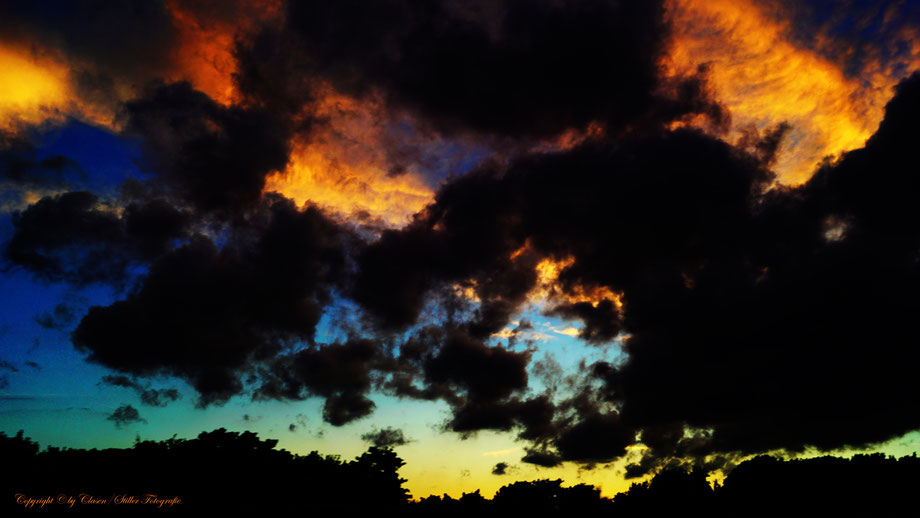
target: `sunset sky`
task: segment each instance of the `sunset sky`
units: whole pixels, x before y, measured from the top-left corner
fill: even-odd
[[[141,439],[190,438],[214,429],[251,430],[295,453],[319,452],[353,458],[375,443],[395,446],[413,497],[480,490],[488,496],[512,481],[545,478],[598,485],[608,497],[670,465],[700,466],[718,477],[740,461],[762,452],[786,456],[875,451],[904,456],[920,446],[920,394],[915,387],[920,356],[920,188],[916,152],[920,129],[920,4],[904,1],[760,0],[570,1],[486,0],[388,1],[178,0],[137,2],[33,0],[2,2],[0,13],[0,432],[23,432],[43,446],[85,448],[128,447]]]

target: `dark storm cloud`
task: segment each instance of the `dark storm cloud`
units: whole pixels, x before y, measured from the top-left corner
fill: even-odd
[[[131,375],[171,374],[188,380],[201,396],[201,404],[222,402],[244,390],[242,376],[261,364],[275,360],[285,343],[297,339],[310,342],[330,290],[343,268],[342,231],[315,209],[297,210],[292,201],[270,196],[247,228],[231,235],[221,249],[208,237],[195,235],[188,242],[156,259],[138,289],[130,296],[107,307],[92,307],[74,332],[72,341],[79,350],[89,353],[90,360]],[[331,414],[354,414],[362,403],[348,397],[331,398]],[[283,396],[299,394],[299,385],[282,384]],[[332,386],[313,383],[309,388],[320,387],[320,393],[332,395]]]
[[[186,83],[151,83],[142,96],[125,104],[126,133],[141,136],[147,167],[158,176],[157,187],[164,187],[180,200],[204,211],[226,211],[231,218],[236,212],[256,205],[264,188],[266,175],[287,165],[289,130],[287,122],[267,111],[256,108],[224,107]]]
[[[221,106],[186,83],[151,83],[144,91],[142,96],[127,103],[124,112],[126,133],[142,138],[146,167],[156,175],[148,181],[129,180],[122,187],[121,198],[106,203],[93,193],[78,191],[45,198],[12,217],[16,232],[6,248],[6,258],[14,264],[25,267],[44,279],[78,284],[122,280],[133,266],[155,260],[173,249],[176,239],[187,237],[188,227],[207,225],[212,215],[220,215],[223,221],[239,222],[243,210],[259,212],[265,175],[286,165],[288,153],[288,125],[263,110]],[[20,172],[23,159],[6,169]],[[32,178],[38,176],[17,172],[15,177]]]
[[[471,336],[463,327],[440,327],[426,327],[415,333],[401,345],[399,355],[382,364],[380,370],[387,376],[381,387],[398,397],[427,400],[442,399],[452,407],[452,415],[444,424],[444,428],[464,435],[487,429],[504,431],[517,430],[521,437],[530,440],[547,435],[555,407],[546,395],[523,398],[528,385],[527,367],[530,361],[530,352],[516,352],[501,346],[490,346]]]
[[[523,462],[543,467],[555,467],[562,463],[562,459],[557,454],[545,449],[528,449],[525,455],[521,460]]]
[[[689,269],[694,256],[725,247],[724,237],[736,234],[743,241],[747,222],[751,221],[750,203],[757,188],[773,178],[754,159],[717,140],[687,130],[615,144],[594,141],[570,151],[523,157],[507,167],[488,163],[442,187],[434,201],[408,228],[386,232],[358,256],[359,271],[353,295],[385,326],[403,327],[415,321],[425,301],[425,294],[441,285],[473,278],[480,299],[517,307],[537,280],[533,269],[538,258],[575,256],[578,260],[561,274],[561,286],[565,292],[580,284],[625,287],[640,282],[657,267],[670,269],[670,274],[680,277],[681,269]],[[615,316],[615,308],[608,302],[594,309],[581,306],[562,307],[558,311],[585,319],[584,336],[611,336],[616,325],[602,316]],[[511,311],[506,311],[490,327],[497,330],[505,326]],[[510,257],[527,242],[534,251]]]
[[[550,401],[542,395],[531,399],[511,398],[506,400],[484,399],[465,399],[453,406],[453,414],[445,428],[463,434],[467,434],[481,430],[509,431],[517,428],[522,438],[533,439],[546,435],[555,409]]]
[[[623,456],[626,452],[626,446],[634,443],[636,435],[635,431],[621,422],[619,415],[614,412],[585,415],[581,415],[576,423],[566,429],[554,440],[554,444],[562,459],[586,463],[610,461]]]
[[[387,427],[382,429],[372,431],[361,435],[361,439],[377,447],[388,447],[403,446],[411,442],[405,436],[402,430],[398,428]]]
[[[107,0],[81,0],[73,2],[61,2],[53,0],[23,1],[15,0],[0,6],[0,33],[3,39],[19,42],[37,43],[64,53],[78,74],[84,77],[83,85],[110,85],[113,77],[123,77],[144,82],[149,78],[165,72],[177,49],[176,30],[164,2],[154,1],[136,3]]]
[[[425,302],[425,294],[439,285],[474,280],[476,295],[484,302],[468,329],[476,338],[484,338],[506,326],[514,306],[522,302],[537,280],[531,254],[523,254],[517,262],[508,258],[512,252],[521,247],[525,236],[514,234],[514,208],[507,206],[515,200],[505,192],[494,190],[492,178],[481,172],[468,174],[460,181],[450,183],[437,194],[436,201],[405,229],[385,231],[380,239],[362,251],[357,258],[359,270],[353,295],[384,328],[400,328],[414,323]]]
[[[530,361],[530,352],[515,352],[500,346],[489,346],[468,334],[464,328],[424,327],[400,346],[399,356],[388,361],[382,370],[387,376],[382,388],[398,397],[427,400],[442,399],[450,405],[453,415],[443,423],[443,428],[466,436],[482,430],[516,431],[520,438],[531,441],[549,438],[554,432],[553,420],[555,407],[547,395],[524,397],[528,385],[527,366]]]
[[[590,302],[580,302],[568,304],[561,304],[551,309],[547,314],[573,319],[577,318],[583,321],[586,325],[579,333],[579,337],[589,342],[596,343],[606,343],[617,337],[621,330],[619,311],[612,300],[606,298],[595,305]]]
[[[130,405],[125,404],[115,409],[111,415],[106,419],[114,422],[116,427],[119,428],[134,423],[147,423],[147,421],[141,417],[138,411]]]
[[[359,339],[340,344],[334,344],[302,350],[292,355],[280,356],[261,373],[263,382],[257,393],[258,397],[277,399],[302,399],[312,395],[326,398],[323,410],[323,419],[336,427],[366,416],[374,410],[376,404],[365,396],[370,389],[372,372],[381,355],[378,345],[369,340]]]
[[[595,121],[617,132],[643,118],[675,118],[697,110],[718,110],[695,91],[692,80],[678,87],[678,97],[665,102],[657,66],[667,35],[661,2],[530,2],[514,0],[466,3],[389,0],[384,2],[289,2],[285,28],[272,27],[238,48],[241,67],[237,78],[243,92],[272,106],[302,107],[315,93],[303,78],[320,77],[341,91],[360,97],[379,92],[392,107],[412,109],[425,123],[448,133],[471,132],[516,138],[553,136],[567,129],[580,129]]]
[[[364,395],[352,393],[344,393],[334,395],[326,399],[323,409],[323,420],[335,426],[341,426],[350,422],[370,415],[376,407],[375,403]]]
[[[774,177],[765,167],[784,128],[773,129],[748,153],[702,134],[683,130],[607,143],[589,143],[570,151],[523,157],[506,166],[487,164],[442,186],[433,204],[405,229],[387,232],[360,255],[356,297],[382,322],[397,326],[415,322],[425,301],[438,287],[470,278],[494,280],[489,290],[502,294],[502,284],[511,253],[526,244],[538,257],[575,258],[560,274],[559,289],[575,293],[578,286],[602,286],[623,294],[623,314],[608,300],[557,306],[549,312],[584,321],[583,339],[605,342],[624,330],[628,361],[620,367],[599,363],[591,371],[604,387],[584,396],[619,409],[582,412],[567,422],[558,413],[552,421],[552,450],[535,450],[566,460],[589,462],[614,460],[640,435],[651,442],[649,456],[701,458],[707,454],[866,445],[894,437],[920,426],[909,384],[915,359],[910,344],[920,339],[911,324],[920,240],[913,200],[920,187],[911,172],[915,117],[920,113],[920,76],[914,76],[900,86],[877,133],[863,149],[848,153],[838,164],[826,166],[804,187],[764,189]],[[508,389],[482,401],[454,403],[454,429],[509,429],[517,425],[495,409],[510,402]],[[455,380],[444,374],[427,381],[473,384],[477,374],[463,373],[457,360]],[[470,426],[459,426],[474,407],[479,418]],[[388,306],[375,293],[389,293]]]
[[[305,131],[314,80],[361,97],[378,89],[393,107],[409,107],[426,127],[509,137],[544,137],[599,121],[613,132],[657,118],[672,119],[697,110],[713,110],[696,78],[677,85],[659,85],[656,64],[666,37],[660,4],[526,4],[513,2],[467,6],[389,2],[351,11],[348,6],[290,3],[286,25],[269,24],[254,39],[239,39],[237,82],[245,101],[238,106],[223,107],[185,83],[151,83],[121,111],[126,134],[138,136],[152,180],[127,182],[122,189],[122,213],[88,193],[70,193],[43,200],[17,216],[16,233],[7,250],[8,258],[45,278],[80,283],[109,280],[138,265],[150,269],[123,301],[89,310],[73,334],[74,344],[94,361],[131,376],[170,374],[190,381],[205,405],[253,389],[259,398],[325,397],[324,418],[336,426],[369,414],[375,405],[366,395],[378,381],[403,397],[445,398],[457,412],[449,426],[458,431],[519,428],[523,437],[547,436],[555,407],[543,396],[524,398],[530,354],[487,345],[482,341],[505,326],[535,284],[537,255],[525,251],[512,260],[506,257],[523,244],[524,235],[508,235],[513,222],[500,222],[489,239],[481,243],[474,218],[484,200],[462,201],[492,180],[483,175],[483,185],[456,184],[433,209],[453,204],[452,214],[433,213],[408,232],[386,234],[379,245],[355,255],[361,272],[356,288],[350,284],[344,240],[355,238],[314,209],[299,211],[288,201],[262,195],[266,175],[287,165],[291,131]],[[355,294],[386,331],[414,322],[429,293],[449,281],[470,281],[480,303],[463,323],[438,336],[416,357],[389,358],[380,344],[363,339],[322,346],[313,343],[314,329],[334,287]],[[93,47],[113,33],[103,31],[71,48],[75,57],[95,56],[99,63],[83,71],[87,79],[104,85],[106,68],[117,63],[122,49]],[[22,27],[66,42],[80,27],[37,20]],[[174,32],[168,30],[149,40],[156,48],[170,48]],[[490,199],[484,214],[496,214],[507,201],[502,193]],[[87,14],[103,19],[107,4],[86,4]],[[281,355],[284,346],[300,339],[309,347]],[[450,233],[433,232],[427,226],[450,219]],[[214,8],[200,3],[190,10],[201,19]],[[157,26],[159,5],[151,5],[151,26]],[[401,257],[387,246],[407,249],[413,256]],[[660,97],[671,86],[674,100]],[[133,26],[128,12],[123,26]]]
[[[492,472],[493,475],[505,475],[509,467],[507,463],[499,462],[493,467]]]
[[[172,240],[182,236],[188,218],[184,213],[160,200],[130,203],[120,214],[94,194],[84,191],[76,191],[44,198],[20,212],[14,212],[12,220],[16,232],[6,245],[5,256],[10,263],[26,268],[40,278],[52,281],[65,281],[77,284],[97,282],[121,282],[131,266],[154,258],[172,247]]]
[[[908,387],[916,354],[910,345],[918,339],[909,315],[916,309],[912,293],[918,281],[916,254],[920,240],[912,199],[920,186],[909,172],[914,159],[910,141],[917,133],[913,120],[920,112],[920,75],[901,83],[896,96],[888,105],[885,120],[865,148],[848,153],[837,165],[823,167],[802,189],[778,189],[765,196],[749,234],[757,238],[734,260],[724,252],[707,256],[709,263],[695,276],[692,289],[674,283],[626,295],[629,362],[621,369],[611,369],[604,374],[610,396],[621,401],[623,419],[651,430],[684,424],[712,432],[705,440],[687,438],[680,432],[648,434],[664,456],[681,450],[758,452],[780,447],[796,451],[810,445],[823,449],[865,445],[889,439],[919,427],[916,401]]]
[[[500,347],[491,347],[460,332],[454,332],[447,337],[437,354],[426,358],[423,368],[427,382],[455,385],[462,390],[473,400],[494,400],[506,398],[514,392],[525,389],[527,385],[526,366],[530,358],[529,353],[516,353]]]

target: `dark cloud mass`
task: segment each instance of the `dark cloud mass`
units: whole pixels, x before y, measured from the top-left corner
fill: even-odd
[[[418,317],[424,291],[464,278],[499,279],[511,253],[526,243],[538,255],[575,259],[559,276],[562,291],[580,286],[603,286],[623,294],[623,316],[607,301],[558,306],[550,312],[583,320],[582,338],[608,341],[621,329],[630,335],[624,342],[628,360],[621,368],[599,363],[592,371],[605,387],[591,397],[620,411],[583,414],[572,423],[560,426],[552,442],[562,460],[599,461],[621,457],[638,432],[654,444],[649,456],[701,457],[711,452],[755,452],[781,448],[797,452],[808,445],[825,449],[876,443],[918,427],[908,387],[916,337],[910,322],[918,240],[911,200],[918,188],[910,173],[912,125],[920,97],[920,76],[914,76],[901,85],[877,134],[863,148],[824,168],[802,188],[777,187],[765,190],[774,177],[764,167],[765,160],[703,135],[685,129],[642,138],[586,144],[570,151],[524,157],[506,166],[486,165],[445,185],[419,219],[405,229],[386,233],[361,256],[357,298],[384,320],[405,325]],[[388,306],[379,308],[374,293],[397,293]],[[546,465],[551,455],[544,454],[527,456]],[[682,432],[656,436],[654,430],[664,428]],[[685,437],[684,427],[706,433]],[[908,361],[894,367],[892,357]],[[481,428],[502,427],[487,421]]]
[[[112,414],[107,419],[114,422],[116,427],[119,428],[136,423],[147,423],[147,421],[141,417],[137,409],[127,404],[121,406],[114,410]]]
[[[402,430],[398,428],[387,427],[382,429],[372,431],[361,435],[361,439],[379,448],[401,446],[408,444],[410,440],[406,438]]]
[[[646,119],[673,118],[699,111],[719,112],[716,106],[701,96],[694,79],[688,78],[677,97],[666,96],[658,74],[658,61],[667,37],[661,2],[531,2],[515,0],[471,2],[389,0],[370,4],[352,1],[330,3],[321,1],[289,2],[284,29],[272,28],[238,49],[241,87],[253,97],[275,105],[300,106],[312,100],[314,92],[302,77],[319,76],[344,92],[359,96],[381,94],[390,105],[419,113],[426,123],[446,133],[471,132],[512,138],[549,137],[568,129],[582,129],[594,121],[616,131]]]
[[[26,268],[39,277],[47,280],[86,284],[94,282],[121,282],[129,275],[131,267],[151,259],[168,250],[173,240],[183,235],[186,217],[182,211],[158,199],[130,203],[121,213],[94,194],[86,191],[74,191],[43,198],[23,211],[13,213],[12,221],[16,231],[6,246],[5,255],[12,263]]]
[[[631,477],[685,462],[712,469],[751,452],[871,445],[920,428],[916,380],[920,239],[916,145],[920,115],[920,74],[902,81],[876,134],[863,147],[824,164],[804,186],[780,185],[771,169],[789,125],[749,131],[736,145],[684,124],[693,116],[723,130],[728,119],[706,88],[705,69],[695,77],[663,79],[660,58],[670,35],[660,2],[422,2],[389,0],[381,2],[288,2],[284,16],[236,39],[238,103],[224,105],[182,82],[152,81],[120,109],[124,136],[139,141],[146,177],[125,182],[116,196],[64,190],[73,165],[64,158],[39,159],[28,142],[0,134],[0,182],[58,190],[12,215],[13,235],[4,248],[5,267],[24,268],[43,281],[119,285],[120,300],[82,315],[72,334],[73,345],[90,360],[115,371],[104,382],[134,390],[143,404],[160,406],[179,398],[175,389],[153,389],[140,379],[164,375],[186,380],[198,393],[200,406],[224,403],[234,396],[281,400],[323,397],[323,420],[337,427],[372,414],[375,391],[403,399],[444,400],[451,411],[442,428],[467,436],[481,430],[510,431],[526,443],[523,462],[550,468],[568,460],[590,466],[623,458],[637,441],[645,444],[626,471]],[[411,114],[412,131],[487,142],[495,154],[441,183],[431,203],[402,228],[369,227],[265,191],[266,176],[285,168],[294,142],[310,140],[322,87],[377,103],[387,112]],[[125,12],[120,27],[78,26],[82,16],[40,18],[24,3],[3,7],[2,25],[72,50],[92,73],[115,74],[127,51],[156,65],[174,41],[157,3],[136,7],[84,1],[63,9]],[[538,343],[517,336],[534,325],[523,319],[506,343],[493,336],[514,321],[536,288],[549,288],[544,314],[576,322],[581,340],[598,347],[618,339],[625,356],[583,364],[571,383],[548,382],[544,393],[534,393],[530,377],[559,377],[551,357],[532,364]],[[357,322],[329,340],[318,338],[317,327],[340,303],[355,310]],[[60,328],[80,317],[63,305],[38,318],[44,326]],[[405,443],[401,430],[386,428],[362,436],[379,447]],[[122,48],[109,48],[111,39],[125,36],[141,14],[151,21]],[[117,426],[142,421],[136,409],[125,404],[110,416]],[[550,287],[543,286],[538,266],[547,259],[562,267]],[[545,146],[569,129],[590,133],[585,139]]]
[[[376,404],[365,396],[371,387],[371,372],[380,356],[378,349],[370,340],[359,339],[342,344],[334,344],[302,350],[294,354],[279,357],[261,373],[264,381],[256,396],[275,399],[300,399],[312,395],[324,397],[326,401],[323,410],[323,419],[336,427],[366,416],[374,410]]]
[[[341,237],[337,228],[315,209],[300,211],[289,200],[267,197],[258,222],[219,248],[212,240],[200,234],[154,261],[138,290],[129,297],[108,307],[92,307],[73,333],[74,345],[89,354],[89,360],[135,375],[170,374],[187,379],[201,395],[201,403],[220,402],[244,390],[240,377],[253,371],[253,366],[274,359],[290,339],[311,340],[331,287],[342,267]],[[287,387],[289,396],[298,392]]]
[[[147,166],[159,176],[157,187],[165,187],[181,200],[205,211],[225,210],[233,213],[256,204],[264,187],[266,174],[283,169],[288,157],[288,127],[284,120],[264,110],[221,106],[203,93],[195,90],[187,83],[161,84],[152,82],[141,97],[126,104],[127,132],[141,136],[146,153]]]

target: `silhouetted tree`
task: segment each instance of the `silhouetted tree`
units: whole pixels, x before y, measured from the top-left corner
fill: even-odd
[[[11,439],[0,433],[0,456],[5,462],[2,509],[22,511],[22,506],[15,503],[14,495],[87,494],[109,499],[113,494],[177,496],[182,500],[181,507],[169,512],[189,513],[241,511],[255,513],[309,511],[325,512],[343,509],[367,509],[407,504],[408,493],[396,471],[405,464],[391,449],[373,447],[353,461],[347,463],[332,455],[322,456],[315,451],[301,457],[276,448],[277,440],[262,440],[253,432],[234,432],[221,428],[190,439],[171,438],[163,441],[135,441],[134,447],[125,449],[83,450],[49,448],[41,453],[37,444],[19,434]],[[124,515],[134,513],[121,506],[106,506],[92,510]],[[136,509],[147,513],[147,507]]]
[[[457,516],[528,513],[535,516],[569,516],[578,511],[618,516],[664,516],[668,515],[749,516],[861,515],[884,516],[912,512],[916,505],[915,490],[920,477],[920,459],[916,455],[897,459],[880,454],[856,455],[852,459],[825,457],[802,460],[784,460],[763,456],[742,463],[729,474],[723,485],[711,489],[704,472],[673,468],[663,470],[648,482],[637,483],[612,501],[601,496],[599,489],[586,483],[564,488],[561,480],[518,481],[500,488],[491,501],[483,497],[478,489],[459,498],[430,496],[408,506],[409,493],[397,471],[406,463],[390,448],[372,447],[349,463],[334,455],[296,455],[276,448],[277,440],[262,440],[253,432],[232,432],[221,428],[190,439],[171,438],[163,441],[136,440],[133,448],[88,450],[49,447],[43,451],[21,431],[11,438],[0,432],[0,458],[3,462],[0,513],[4,516],[24,509],[14,501],[16,492],[34,496],[85,493],[108,499],[114,494],[176,496],[183,500],[179,507],[164,510],[148,507],[105,506],[92,509],[93,514],[128,515],[163,512],[196,515],[208,512],[265,515],[304,513],[328,515],[351,511],[377,512],[384,508],[412,516]]]

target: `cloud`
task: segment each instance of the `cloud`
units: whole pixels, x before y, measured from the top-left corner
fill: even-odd
[[[493,475],[505,475],[509,467],[508,463],[500,462],[493,467],[492,472]]]
[[[181,398],[181,396],[177,389],[146,389],[140,393],[141,403],[150,406],[164,407],[170,402],[174,402]]]
[[[222,402],[244,390],[240,377],[274,358],[288,339],[312,340],[314,330],[342,262],[341,231],[317,210],[298,211],[288,200],[267,198],[257,223],[219,248],[210,238],[197,234],[189,242],[157,258],[135,294],[110,306],[91,308],[72,335],[77,348],[90,353],[90,360],[129,374],[144,376],[163,371],[188,380],[201,396],[201,404]],[[338,408],[344,408],[355,399],[337,399]],[[130,350],[121,346],[126,338],[135,344]],[[289,395],[297,392],[296,387],[286,387]],[[277,369],[284,369],[280,359],[276,363]],[[282,385],[289,379],[276,377]],[[311,358],[306,352],[300,358]]]
[[[68,326],[75,321],[77,315],[74,307],[65,303],[57,303],[52,311],[41,313],[35,317],[35,321],[42,327],[46,329],[52,329],[63,330]]]
[[[528,449],[521,461],[527,463],[549,468],[551,467],[555,467],[561,464],[562,460],[557,454],[545,449]]]
[[[658,83],[657,64],[667,32],[660,2],[636,4],[587,3],[477,2],[462,6],[446,2],[429,2],[422,8],[399,0],[381,3],[370,8],[349,3],[296,2],[288,3],[285,50],[297,60],[297,50],[304,56],[292,65],[289,59],[281,62],[324,78],[340,90],[359,97],[379,88],[394,106],[411,109],[443,132],[469,131],[517,138],[553,136],[567,129],[580,129],[595,121],[618,129],[656,109]],[[254,54],[265,60],[265,55],[244,46],[240,61],[250,63]],[[274,88],[297,92],[296,86],[285,84]],[[242,66],[244,86],[247,67]]]
[[[914,235],[911,197],[917,188],[904,168],[913,160],[908,142],[917,103],[920,78],[915,76],[900,86],[876,135],[862,148],[823,168],[802,188],[766,188],[774,178],[761,159],[699,132],[678,130],[610,144],[588,143],[570,150],[524,157],[503,166],[488,164],[442,186],[434,203],[407,228],[385,233],[360,256],[357,298],[374,313],[378,302],[359,288],[366,281],[368,294],[393,293],[407,305],[380,307],[381,321],[413,323],[427,297],[464,278],[489,279],[489,292],[502,295],[513,253],[525,246],[539,256],[574,259],[559,274],[558,287],[562,295],[597,285],[622,294],[622,313],[610,299],[564,306],[556,313],[583,321],[582,338],[609,341],[622,330],[627,361],[617,367],[603,362],[593,367],[592,376],[603,384],[602,390],[584,389],[592,411],[565,418],[565,405],[557,405],[548,425],[555,454],[531,457],[549,465],[548,457],[582,462],[607,461],[624,456],[626,446],[640,438],[653,442],[649,456],[701,458],[712,452],[760,452],[780,448],[798,452],[808,446],[827,449],[876,443],[917,427],[904,399],[892,396],[905,391],[909,373],[888,364],[891,357],[910,357],[897,333],[911,334],[908,323]],[[453,429],[510,429],[520,426],[505,412],[510,394],[520,385],[506,374],[507,389],[480,390],[493,398],[454,404]],[[463,361],[450,361],[451,370],[426,380],[471,388],[480,373],[462,373]],[[870,418],[865,427],[849,422],[854,400]],[[828,240],[827,221],[848,221],[841,238]],[[495,298],[517,307],[516,290]],[[848,373],[858,373],[865,383],[848,383]],[[680,433],[655,434],[662,426]],[[860,318],[847,318],[858,306]]]
[[[85,179],[85,174],[77,163],[61,155],[54,155],[46,157],[40,157],[34,144],[24,136],[0,130],[0,193],[4,197],[3,204],[12,207],[25,202],[28,197],[44,191],[57,190],[65,188],[75,181]]]
[[[287,120],[259,108],[224,107],[186,82],[168,84],[153,82],[146,87],[142,96],[125,103],[126,121],[124,130],[127,134],[140,136],[145,157],[144,166],[158,176],[149,188],[165,190],[167,196],[174,196],[202,211],[228,211],[232,214],[258,204],[267,174],[284,168],[288,160],[290,134]]]
[[[101,383],[135,390],[139,397],[142,404],[149,406],[162,407],[167,406],[169,402],[174,402],[182,397],[178,390],[173,388],[165,389],[152,389],[146,384],[141,383],[139,380],[122,375],[107,375],[102,378]]]
[[[546,2],[430,3],[418,7],[394,0],[357,8],[351,3],[289,2],[283,14],[235,37],[232,104],[152,70],[167,62],[177,40],[158,3],[141,9],[162,32],[144,42],[116,27],[91,34],[73,24],[92,15],[104,20],[121,8],[95,4],[56,25],[23,6],[9,8],[15,36],[63,49],[94,78],[115,75],[127,49],[149,59],[149,73],[129,65],[123,75],[145,77],[120,108],[120,131],[138,141],[147,175],[104,197],[89,191],[53,192],[12,215],[14,234],[3,252],[8,266],[26,269],[44,281],[122,286],[116,302],[88,309],[73,331],[72,342],[91,361],[114,371],[108,382],[135,390],[145,404],[160,405],[179,397],[174,389],[152,389],[139,379],[165,375],[189,382],[201,406],[224,403],[236,396],[281,400],[323,398],[323,420],[337,427],[371,415],[375,390],[401,398],[444,401],[451,411],[442,427],[465,436],[483,430],[509,431],[525,442],[524,462],[547,467],[569,462],[591,465],[639,455],[627,472],[638,476],[674,462],[704,464],[752,453],[865,446],[920,428],[914,378],[917,259],[915,122],[920,114],[920,75],[901,82],[878,130],[863,147],[824,164],[808,182],[795,187],[775,183],[779,149],[796,131],[778,121],[725,141],[725,114],[712,98],[705,68],[688,77],[663,77],[661,68],[671,29],[660,3]],[[371,131],[375,143],[401,120],[424,142],[450,142],[461,150],[480,145],[489,155],[440,183],[430,202],[402,228],[368,223],[373,217],[347,217],[267,191],[268,178],[290,167],[292,149],[323,149],[354,137],[331,121],[338,99],[387,129]],[[518,339],[531,325],[508,326],[538,293],[544,314],[568,321],[556,331],[598,346],[617,340],[625,356],[589,363],[563,384],[558,364],[531,361],[542,344]],[[65,187],[66,158],[46,162],[20,137],[2,137],[3,181]],[[351,313],[340,339],[325,342],[316,335],[323,315],[333,316],[339,304]],[[59,328],[76,315],[63,305],[38,319]],[[414,162],[425,153],[393,148],[382,161]],[[333,168],[324,172],[350,193],[365,189]],[[126,404],[110,417],[118,425],[141,420]],[[548,386],[543,394],[531,390],[530,367]],[[385,184],[401,177],[398,167],[376,179]],[[124,49],[106,47],[120,35],[127,39]],[[138,13],[129,13],[123,27],[136,25]]]
[[[303,399],[311,395],[324,397],[326,401],[323,410],[323,419],[333,425],[340,426],[370,414],[377,405],[366,396],[371,387],[371,375],[375,360],[380,354],[375,344],[368,340],[355,340],[344,343],[305,349],[291,355],[280,356],[262,372],[263,383],[256,393],[256,397],[274,399]]]
[[[49,2],[13,2],[4,6],[2,15],[5,38],[30,41],[58,48],[88,66],[93,66],[102,71],[123,74],[127,71],[145,75],[163,66],[173,48],[175,32],[169,15],[162,2],[151,2],[136,6],[98,1],[90,1],[62,6]],[[57,16],[49,17],[48,12],[56,12]]]
[[[130,405],[125,404],[115,409],[111,415],[107,417],[107,420],[113,421],[117,429],[133,423],[147,423],[147,421],[141,417],[138,411]]]
[[[381,429],[372,431],[361,435],[362,440],[371,444],[376,447],[389,447],[402,446],[407,444],[412,441],[406,438],[402,430],[397,428],[388,427]]]
[[[41,279],[58,282],[64,281],[79,285],[97,282],[120,283],[125,281],[131,267],[149,260],[166,251],[174,239],[183,235],[186,221],[185,213],[158,199],[128,204],[120,214],[94,194],[86,191],[74,191],[43,198],[23,211],[13,213],[14,234],[3,251],[8,262],[27,269]],[[57,324],[53,317],[47,324]]]

